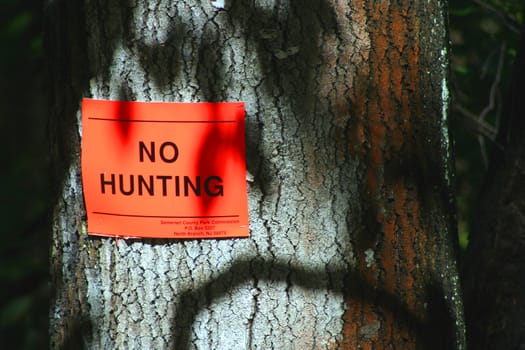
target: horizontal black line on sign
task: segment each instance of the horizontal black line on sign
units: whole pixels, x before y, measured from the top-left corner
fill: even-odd
[[[161,123],[233,123],[238,122],[235,120],[155,120],[133,119],[120,119],[106,118],[92,117],[88,117],[89,120],[107,121],[116,122],[128,122]]]
[[[159,216],[155,215],[147,215],[125,214],[120,213],[98,212],[91,212],[94,214],[104,215],[115,216],[134,217],[153,218],[207,218],[236,218],[240,216],[238,215],[221,215],[201,216],[167,216],[163,215]]]

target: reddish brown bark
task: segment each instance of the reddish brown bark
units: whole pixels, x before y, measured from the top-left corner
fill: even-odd
[[[447,308],[447,297],[440,294],[437,279],[443,254],[443,244],[451,238],[436,231],[436,218],[431,218],[432,206],[450,214],[449,201],[438,193],[444,184],[439,182],[439,161],[431,151],[441,148],[439,140],[429,136],[429,127],[436,124],[441,107],[428,105],[432,76],[428,71],[435,70],[439,63],[432,62],[428,49],[437,43],[430,43],[428,35],[432,31],[430,18],[440,17],[440,4],[435,2],[428,4],[373,2],[364,2],[355,6],[362,6],[370,43],[370,48],[351,91],[353,122],[348,130],[349,152],[366,163],[361,184],[361,200],[366,203],[363,215],[363,231],[354,241],[360,252],[374,252],[374,262],[367,253],[357,256],[357,269],[368,287],[350,284],[347,300],[348,308],[345,314],[345,338],[341,346],[345,349],[444,349],[453,348],[464,339],[446,323],[456,317],[445,310],[435,314],[433,308]],[[454,232],[453,226],[448,225],[449,234]]]

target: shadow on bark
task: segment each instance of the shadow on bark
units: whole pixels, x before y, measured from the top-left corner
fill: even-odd
[[[84,349],[87,345],[92,343],[91,337],[93,324],[87,317],[81,319],[80,316],[75,318],[67,324],[68,328],[64,329],[65,335],[62,345],[54,344],[53,348],[67,350],[75,350]]]
[[[333,292],[326,284],[327,273],[308,270],[302,267],[298,267],[282,262],[269,262],[262,260],[238,260],[226,271],[218,275],[199,288],[183,291],[178,298],[178,302],[175,308],[177,310],[172,321],[173,327],[175,344],[172,349],[182,350],[191,349],[192,328],[199,311],[208,307],[228,294],[237,287],[248,281],[288,282],[289,275],[295,276],[293,285],[311,290],[324,290],[328,293]],[[453,318],[449,311],[449,307],[438,284],[429,285],[426,291],[428,298],[428,313],[429,317],[426,321],[419,318],[397,297],[367,283],[365,279],[358,273],[346,270],[331,271],[330,278],[344,280],[346,289],[343,293],[357,303],[374,305],[376,308],[391,312],[395,315],[397,321],[405,328],[413,331],[417,338],[415,342],[420,349],[441,350],[454,348],[456,343]],[[263,271],[279,271],[271,277]],[[206,300],[205,306],[198,300]]]

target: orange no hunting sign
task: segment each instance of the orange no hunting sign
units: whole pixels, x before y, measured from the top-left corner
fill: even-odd
[[[120,237],[199,238],[249,237],[245,155],[244,103],[168,103],[115,101],[84,99],[82,103],[82,178],[89,234]]]

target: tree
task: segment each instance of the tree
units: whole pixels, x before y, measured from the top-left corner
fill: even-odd
[[[454,205],[451,193],[451,154],[447,130],[447,61],[445,8],[442,1],[415,2],[257,1],[231,1],[222,9],[220,2],[158,1],[87,1],[55,1],[48,4],[48,47],[53,78],[52,123],[57,174],[61,178],[54,218],[51,266],[57,293],[51,311],[52,347],[182,349],[287,348],[463,349],[464,340],[461,302],[456,269]],[[147,101],[246,101],[247,169],[254,177],[248,181],[251,239],[203,240],[120,240],[87,237],[79,169],[80,120],[79,102],[82,97]]]
[[[515,60],[510,93],[506,101],[504,120],[498,134],[497,143],[499,147],[495,150],[485,184],[485,190],[481,199],[466,256],[464,277],[466,309],[470,348],[479,349],[522,349],[525,345],[523,316],[525,295],[525,285],[522,277],[525,270],[523,255],[524,249],[523,231],[525,210],[523,180],[523,164],[525,155],[524,122],[523,114],[525,107],[522,95],[525,76],[525,26],[522,31],[518,54]]]

